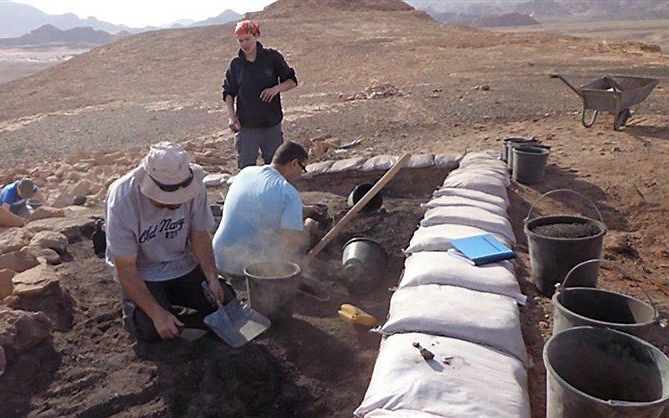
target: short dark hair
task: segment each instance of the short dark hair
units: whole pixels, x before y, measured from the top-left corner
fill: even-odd
[[[285,165],[292,161],[296,159],[301,163],[305,162],[308,158],[308,154],[306,150],[299,144],[295,142],[289,141],[285,141],[276,151],[272,159],[272,163],[281,165]]]

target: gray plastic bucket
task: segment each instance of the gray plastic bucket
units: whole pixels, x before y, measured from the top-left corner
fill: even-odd
[[[355,294],[363,294],[368,293],[375,289],[378,282],[384,273],[387,260],[387,254],[383,247],[373,240],[361,237],[350,239],[343,247],[342,261],[345,280],[345,284],[349,292]]]
[[[515,146],[524,145],[538,145],[539,141],[534,138],[526,138],[515,137],[511,138],[507,138],[503,140],[503,150],[501,155],[503,160],[507,162],[507,167],[511,172],[513,165],[513,155],[512,151]]]
[[[669,359],[657,348],[637,337],[611,329],[595,327],[576,327],[564,331],[551,337],[544,346],[543,358],[547,373],[547,418],[573,418],[614,417],[643,418],[660,417],[669,397]]]
[[[522,146],[515,146],[513,149],[513,161],[512,176],[515,181],[525,184],[535,184],[540,183],[543,179],[548,158],[550,152],[547,148],[527,146]]]
[[[657,309],[650,304],[627,295],[615,292],[592,288],[576,287],[568,287],[575,271],[589,264],[598,263],[603,260],[596,259],[583,262],[573,267],[566,276],[563,284],[553,296],[552,301],[554,308],[553,336],[567,329],[580,326],[594,326],[612,328],[641,338],[645,338],[653,326],[657,326],[659,317]]]
[[[568,189],[558,189],[542,194],[542,198],[554,193],[567,191],[578,195],[591,203],[600,218],[599,222],[588,217],[563,215],[538,217],[530,220],[534,204],[530,208],[528,215],[525,220],[524,230],[527,237],[533,281],[540,292],[547,296],[552,296],[556,285],[562,282],[567,273],[575,266],[580,263],[591,259],[600,258],[602,248],[603,238],[607,230],[599,211],[586,197],[579,193]],[[591,265],[583,269],[578,278],[572,281],[574,286],[585,287],[597,287],[598,265]],[[562,237],[547,234],[542,230],[548,227],[566,227],[592,230],[592,233],[581,237]]]
[[[292,317],[294,300],[301,275],[301,269],[297,264],[278,261],[268,261],[251,264],[244,269],[248,290],[249,302],[252,308],[268,318],[274,323],[284,321]]]

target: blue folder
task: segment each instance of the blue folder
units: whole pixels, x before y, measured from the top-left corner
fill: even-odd
[[[508,259],[515,258],[516,254],[513,250],[509,248],[492,234],[485,234],[465,238],[455,239],[451,241],[451,245],[463,256],[472,261],[474,265],[482,265]]]

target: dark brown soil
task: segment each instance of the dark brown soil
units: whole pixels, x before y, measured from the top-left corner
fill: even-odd
[[[73,245],[71,249],[73,260],[58,267],[63,275],[61,286],[72,299],[73,319],[54,335],[53,342],[13,360],[1,381],[0,402],[5,417],[29,416],[50,417],[73,415],[86,417],[119,416],[190,417],[350,417],[364,395],[376,357],[380,336],[342,321],[336,313],[342,303],[351,303],[361,307],[381,320],[385,318],[391,293],[388,289],[397,284],[404,260],[401,251],[406,245],[422,215],[418,199],[388,198],[384,200],[384,209],[374,214],[359,216],[331,243],[314,263],[305,267],[310,275],[323,281],[330,294],[330,300],[324,303],[298,294],[293,320],[273,326],[253,342],[240,349],[232,349],[210,333],[192,343],[182,339],[157,343],[136,343],[128,337],[121,324],[118,284],[113,280],[103,261],[92,255],[92,243],[88,240]],[[367,236],[379,242],[389,253],[389,264],[370,294],[349,296],[340,273],[343,243],[355,236]],[[346,197],[329,193],[306,192],[304,196],[305,203],[326,203],[336,222],[347,210]],[[237,287],[242,298],[246,294],[243,283]]]
[[[543,225],[532,228],[532,232],[542,236],[555,238],[574,239],[590,237],[601,233],[601,229],[595,225],[588,223],[554,223],[556,224]]]

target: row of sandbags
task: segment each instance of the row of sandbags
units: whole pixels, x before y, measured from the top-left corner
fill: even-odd
[[[516,241],[507,216],[509,174],[495,151],[465,154],[458,169],[452,171],[430,201],[423,205],[427,210],[406,251],[408,256],[398,289],[392,297],[387,321],[379,330],[384,335],[368,391],[354,415],[367,418],[378,417],[530,417],[526,370],[528,359],[521,331],[517,304],[526,302],[516,279],[513,262],[506,261],[477,267],[449,253],[451,239],[491,233],[510,246]],[[426,356],[422,348],[429,351],[434,357]]]
[[[303,177],[309,178],[314,176],[332,174],[350,171],[359,171],[366,172],[380,170],[386,170],[390,168],[398,161],[399,157],[390,155],[378,155],[370,158],[360,157],[355,157],[339,160],[330,160],[318,162],[307,165],[306,169],[307,171]],[[431,167],[447,169],[453,169],[457,167],[462,157],[460,154],[416,154],[411,156],[408,162],[406,163],[405,168],[427,168]]]
[[[302,177],[308,179],[316,176],[334,174],[338,174],[351,171],[368,172],[380,170],[389,170],[400,158],[392,155],[378,155],[370,158],[360,157],[355,157],[339,160],[329,160],[312,163],[306,166],[306,172]],[[405,168],[428,168],[433,167],[441,169],[451,170],[458,167],[462,154],[416,154],[411,156],[408,162],[406,163]],[[203,181],[206,187],[218,187],[226,184],[230,185],[234,180],[235,176],[225,173],[208,174]]]

